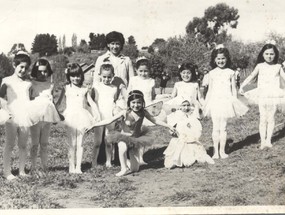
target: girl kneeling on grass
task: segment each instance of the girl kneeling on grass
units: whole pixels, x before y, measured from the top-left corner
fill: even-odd
[[[113,143],[118,142],[119,154],[119,158],[121,166],[121,171],[115,175],[118,176],[123,176],[128,174],[139,170],[139,148],[143,146],[150,145],[153,143],[154,139],[149,133],[143,133],[141,129],[144,118],[149,119],[152,123],[166,127],[167,127],[175,133],[175,129],[171,126],[163,122],[152,117],[148,111],[144,109],[145,105],[144,96],[142,92],[138,90],[134,90],[130,92],[129,91],[127,105],[129,109],[122,111],[113,117],[109,119],[104,120],[94,125],[95,127],[99,126],[103,126],[111,123],[117,120],[122,118],[121,122],[122,130],[121,132],[115,131],[111,133],[106,137],[109,143]],[[127,155],[127,151],[129,151],[130,162],[128,162]]]
[[[177,166],[181,167],[184,166],[189,167],[197,161],[202,163],[206,162],[210,164],[214,164],[214,160],[208,155],[204,147],[199,141],[202,131],[202,127],[197,115],[193,114],[195,107],[192,103],[192,106],[189,101],[185,99],[182,103],[179,109],[168,116],[168,123],[174,126],[179,134],[175,137],[171,139],[169,144],[167,148],[164,152],[165,158],[164,164],[166,168],[170,168],[171,169]]]

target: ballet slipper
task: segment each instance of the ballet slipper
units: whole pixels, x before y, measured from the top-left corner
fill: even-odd
[[[115,175],[118,177],[125,176],[126,175],[131,173],[132,172],[128,169],[123,169]]]

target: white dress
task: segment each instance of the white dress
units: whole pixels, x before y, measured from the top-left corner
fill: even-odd
[[[236,72],[228,68],[222,69],[217,67],[209,72],[209,79],[212,86],[206,97],[205,104],[203,110],[204,116],[219,117],[228,118],[240,116],[244,115],[248,109],[243,103],[233,96],[231,87],[231,81]]]
[[[68,126],[76,129],[83,133],[84,133],[85,129],[90,128],[96,121],[97,116],[92,117],[91,113],[87,110],[87,106],[86,95],[88,91],[88,88],[79,87],[72,85],[67,85],[66,88],[66,108],[63,114],[65,118],[65,119],[64,123]]]
[[[3,85],[4,83],[7,87],[6,97],[7,97],[6,111],[7,111],[12,114],[11,115],[11,120],[7,120],[10,121],[21,127],[29,127],[39,122],[39,116],[33,114],[33,111],[29,95],[31,86],[32,86],[31,82],[27,80],[23,80],[14,75],[13,75],[3,79],[2,84]]]
[[[116,105],[115,103],[117,99],[117,87],[113,85],[106,85],[101,82],[98,82],[93,85],[95,92],[95,100],[98,106],[99,111],[101,115],[101,120],[108,119],[112,117],[113,115],[113,110],[114,110]]]
[[[166,102],[165,103],[165,104],[173,106],[180,106],[183,101],[187,100],[191,103],[197,104],[198,103],[197,98],[198,100],[198,92],[199,88],[198,84],[199,83],[179,81],[181,82],[176,82],[174,86],[177,90],[177,94],[176,97]]]
[[[195,115],[189,115],[179,110],[169,115],[168,116],[168,124],[172,125],[176,125],[176,129],[179,133],[178,138],[172,138],[168,146],[164,152],[165,158],[164,164],[166,168],[170,168],[176,166],[182,167],[183,166],[190,166],[196,162],[196,161],[201,162],[215,163],[212,159],[207,153],[204,147],[199,141],[202,131],[202,127],[200,122]]]
[[[40,121],[47,122],[58,122],[61,120],[57,110],[56,109],[53,103],[52,87],[51,83],[47,82],[32,81],[32,97],[36,99],[31,101],[33,115],[38,115]]]
[[[254,71],[258,71],[258,81],[257,88],[254,89],[246,92],[244,95],[249,101],[250,102],[256,104],[265,104],[280,105],[284,105],[285,103],[285,92],[280,86],[280,72],[284,72],[280,64],[269,65],[269,64],[265,62],[259,64],[255,67]]]

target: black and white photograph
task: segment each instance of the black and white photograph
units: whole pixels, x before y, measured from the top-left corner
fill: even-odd
[[[285,1],[275,0],[84,0],[0,0],[0,213],[5,215],[24,214],[141,214],[285,214]]]

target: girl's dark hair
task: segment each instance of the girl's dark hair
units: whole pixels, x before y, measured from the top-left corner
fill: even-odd
[[[106,36],[106,43],[109,44],[115,41],[119,41],[122,47],[122,49],[125,43],[125,40],[123,34],[119,32],[115,31],[113,31],[109,33]],[[109,49],[107,45],[108,51]]]
[[[150,63],[148,59],[146,58],[140,58],[142,59],[138,59],[135,64],[135,68],[137,69],[141,66],[147,66],[149,70],[150,68]]]
[[[81,77],[81,81],[80,85],[82,85],[84,81],[84,74],[82,69],[79,64],[75,63],[70,63],[72,64],[68,64],[68,66],[66,70],[66,78],[68,83],[70,84],[71,82],[70,77],[73,76],[79,76]]]
[[[278,63],[279,56],[279,52],[276,46],[272,44],[265,44],[259,53],[259,54],[257,58],[256,65],[260,63],[266,62],[265,61],[263,56],[264,52],[268,49],[271,49],[271,47],[274,51],[275,55],[275,57],[273,61],[274,64]]]
[[[195,64],[191,63],[183,63],[179,68],[178,73],[179,71],[179,77],[181,82],[182,80],[181,75],[180,75],[182,71],[187,70],[189,70],[191,73],[191,80],[189,81],[194,82],[196,82],[198,78],[196,72],[197,66]]]
[[[38,71],[39,66],[46,66],[47,70],[48,76],[50,76],[54,73],[53,72],[51,68],[50,63],[49,64],[48,60],[44,59],[38,59],[33,65],[31,73],[31,77],[36,78],[38,74],[39,69]]]
[[[29,67],[31,65],[31,61],[30,57],[26,54],[22,54],[22,53],[20,54],[16,54],[13,60],[14,65],[17,66],[21,63],[24,62],[28,64]]]
[[[226,68],[231,68],[232,64],[230,54],[228,49],[226,48],[221,48],[217,49],[213,49],[212,53],[211,54],[211,60],[210,65],[212,68],[213,69],[217,67],[215,60],[218,54],[224,54],[224,57],[225,55],[227,61],[225,67]]]
[[[104,69],[106,71],[111,71],[114,76],[115,72],[114,74],[114,68],[112,64],[110,63],[103,63],[100,68],[100,75]]]
[[[143,108],[145,107],[145,103],[144,96],[142,92],[138,90],[132,90],[134,91],[130,91],[128,95],[127,106],[130,107],[130,102],[136,99],[141,99],[143,104]]]

